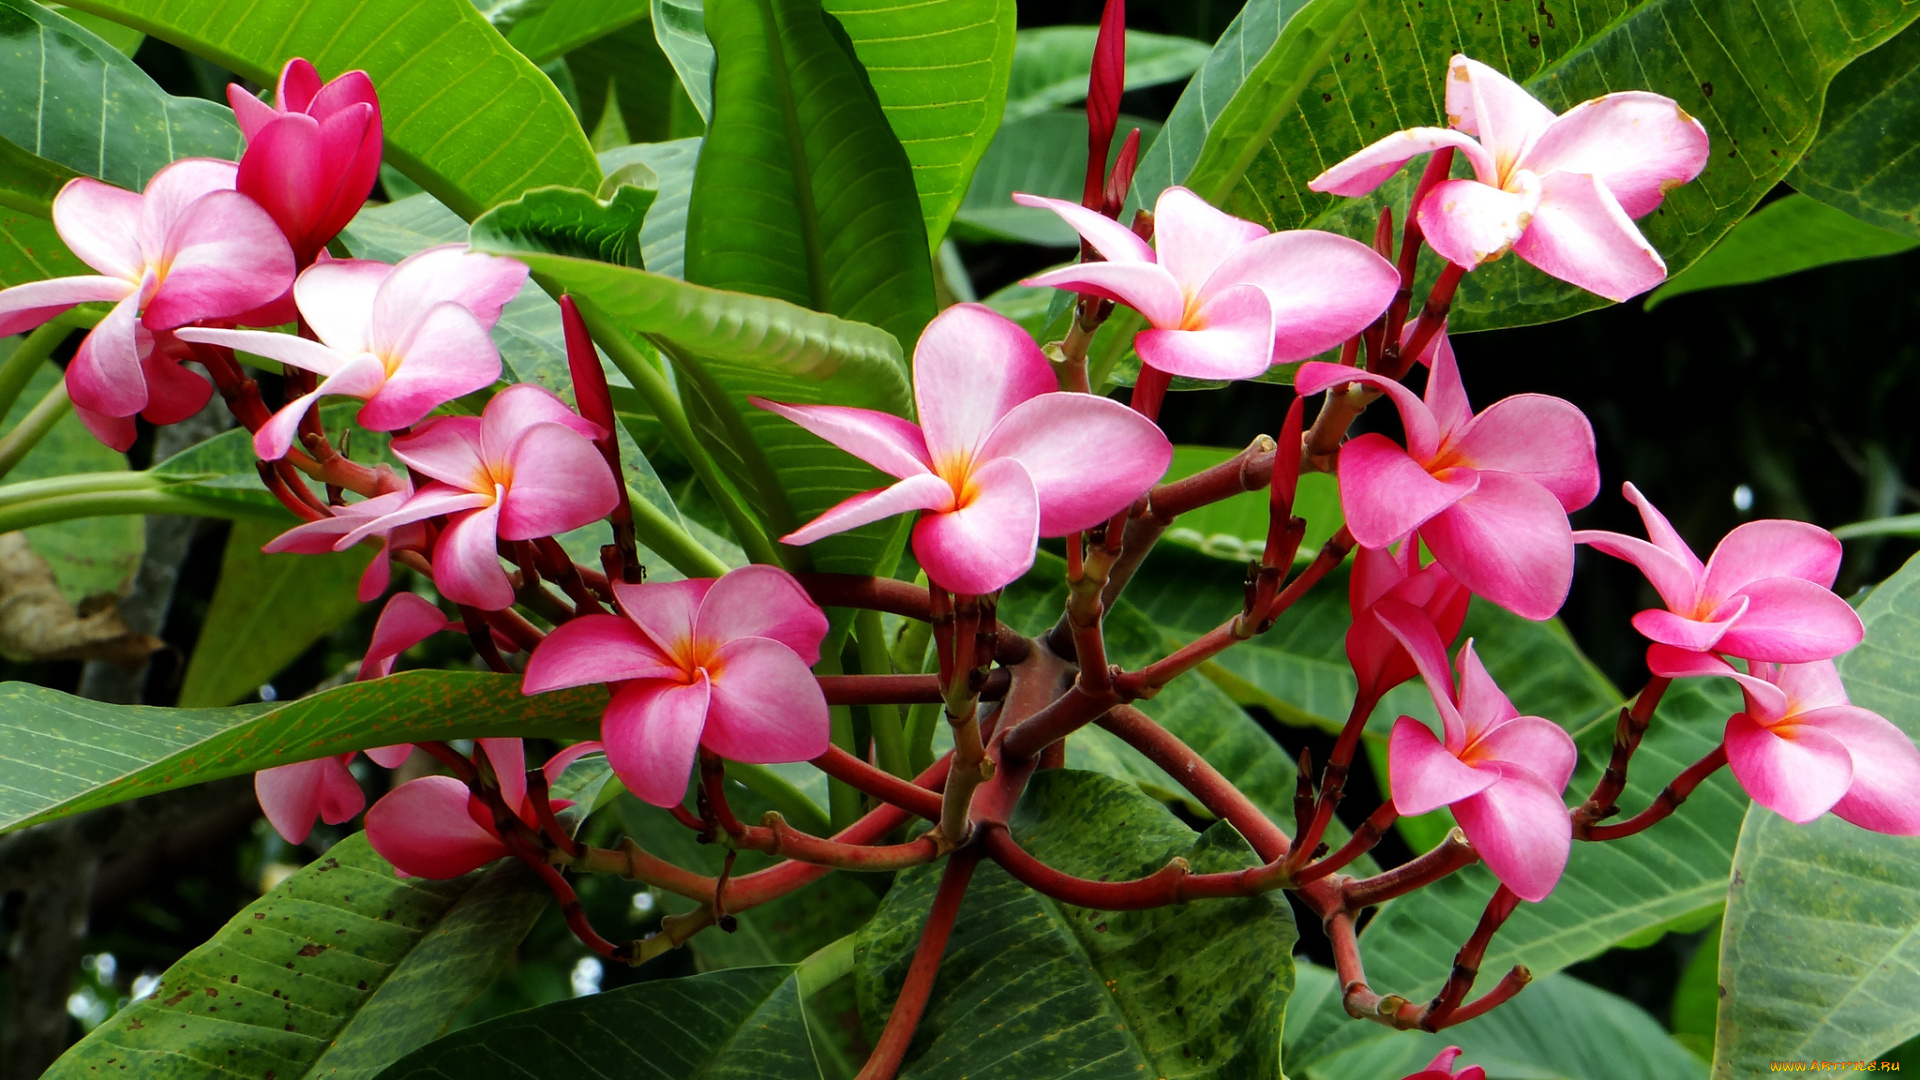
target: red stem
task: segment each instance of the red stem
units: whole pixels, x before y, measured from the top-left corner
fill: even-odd
[[[1338,851],[1293,873],[1292,880],[1296,886],[1302,886],[1325,877],[1343,868],[1376,845],[1399,816],[1397,808],[1389,801],[1379,807]]]
[[[891,1080],[898,1072],[927,1003],[968,884],[980,855],[971,848],[956,852],[947,863],[905,979],[882,1034],[856,1080]]]
[[[1348,882],[1342,890],[1344,903],[1348,910],[1357,912],[1366,907],[1376,905],[1433,883],[1477,861],[1479,854],[1457,829],[1431,851],[1397,867],[1372,877]]]
[[[944,700],[938,675],[886,674],[882,675],[828,675],[816,677],[830,705],[912,704],[937,703]],[[1006,669],[996,669],[988,674],[982,685],[979,695],[983,700],[997,700],[1004,696],[1010,683]]]
[[[1137,708],[1122,704],[1113,708],[1098,720],[1099,725],[1133,747],[1187,789],[1211,815],[1234,826],[1264,861],[1271,863],[1285,857],[1290,847],[1286,836],[1247,796],[1177,737]]]
[[[826,753],[812,759],[810,763],[829,775],[867,794],[929,820],[937,820],[941,814],[942,800],[941,795],[923,784],[920,778],[909,782],[875,767],[840,748],[830,746]],[[938,771],[943,781],[952,757],[950,752],[924,774],[923,778]]]
[[[846,607],[876,610],[925,622],[931,620],[930,599],[928,591],[896,579],[846,574],[807,572],[794,575],[813,600],[822,607]]]
[[[1575,834],[1578,838],[1593,841],[1607,841],[1633,835],[1670,816],[1708,776],[1727,763],[1726,749],[1723,743],[1717,745],[1706,756],[1686,769],[1667,786],[1647,809],[1627,820],[1609,825],[1590,825]]]

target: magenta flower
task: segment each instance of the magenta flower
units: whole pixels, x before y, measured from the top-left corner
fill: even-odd
[[[295,265],[286,241],[265,211],[234,188],[236,166],[230,162],[192,158],[179,160],[156,172],[140,195],[83,176],[70,181],[54,199],[52,214],[57,231],[74,254],[100,274],[33,282],[0,291],[0,337],[27,331],[84,302],[112,302],[115,306],[84,339],[67,369],[66,383],[77,410],[95,432],[124,450],[132,441],[131,417],[146,410],[176,420],[197,410],[209,393],[187,383],[204,381],[178,368],[179,353],[167,348],[156,358],[156,333],[206,319],[234,319],[276,299],[291,285]],[[194,409],[181,412],[197,396]]]
[[[1346,654],[1357,678],[1360,700],[1376,702],[1387,692],[1419,673],[1412,658],[1373,610],[1382,601],[1395,602],[1417,610],[1432,623],[1443,644],[1457,637],[1467,614],[1471,594],[1438,563],[1417,567],[1417,543],[1403,543],[1397,553],[1385,548],[1361,548],[1356,552],[1350,580],[1350,604],[1353,620],[1345,637]]]
[[[1431,371],[1423,400],[1394,380],[1338,364],[1310,362],[1298,369],[1295,389],[1302,395],[1362,382],[1386,391],[1398,407],[1408,439],[1405,451],[1380,433],[1359,434],[1340,449],[1338,471],[1342,506],[1352,535],[1362,547],[1386,547],[1416,532],[1451,575],[1474,592],[1529,619],[1549,618],[1565,600],[1573,572],[1573,538],[1566,514],[1591,502],[1599,487],[1594,435],[1584,415],[1568,401],[1530,393],[1503,399],[1476,416],[1468,403],[1451,346],[1443,339],[1431,355]]]
[[[238,169],[238,190],[256,200],[282,228],[301,267],[309,264],[361,208],[377,179],[381,158],[382,126],[377,95],[366,72],[354,70],[322,85],[312,64],[300,57],[286,63],[271,107],[236,84],[228,84],[227,95],[248,145]]]
[[[826,617],[788,573],[772,566],[753,565],[734,569],[721,578],[613,586],[624,615],[589,615],[560,625],[535,648],[525,671],[523,694],[605,682],[617,685],[603,720],[602,737],[612,769],[635,795],[656,806],[674,806],[683,801],[697,746],[738,762],[767,763],[809,760],[828,750],[830,719],[825,698],[811,671],[828,627]]]
[[[602,431],[581,418],[551,392],[532,384],[518,384],[496,394],[479,417],[442,416],[390,444],[393,455],[432,481],[382,516],[364,521],[333,543],[341,551],[367,537],[443,515],[450,517],[431,554],[434,580],[442,595],[454,602],[487,610],[507,609],[514,602],[513,586],[497,555],[498,540],[528,540],[568,532],[607,515],[617,503],[616,483],[593,441]]]
[[[931,321],[914,351],[914,385],[920,425],[877,411],[849,407],[789,405],[750,399],[899,479],[897,484],[849,498],[781,540],[798,546],[899,513],[928,510],[913,529],[913,551],[933,582],[955,593],[978,595],[998,590],[1031,568],[1040,536],[1060,536],[1104,522],[1129,505],[1162,476],[1171,458],[1172,446],[1152,422],[1109,398],[1058,391],[1056,377],[1044,356],[1022,328],[980,304],[957,304]]]
[[[1469,270],[1511,251],[1549,275],[1618,302],[1653,287],[1666,277],[1665,263],[1632,222],[1657,208],[1667,191],[1698,176],[1707,161],[1708,139],[1704,128],[1668,97],[1641,91],[1616,92],[1587,101],[1557,117],[1517,84],[1486,65],[1455,54],[1446,80],[1449,129],[1424,127],[1394,133],[1361,150],[1309,182],[1310,189],[1349,197],[1369,194],[1416,155],[1456,147],[1470,162],[1475,178],[1443,181],[1432,188],[1414,211],[1427,243],[1448,261]]]
[[[1661,676],[1718,675],[1736,679],[1743,688],[1746,710],[1729,718],[1724,739],[1727,761],[1737,780],[1755,801],[1795,823],[1808,823],[1828,811],[1864,829],[1894,835],[1920,835],[1920,751],[1903,731],[1874,712],[1851,705],[1832,659],[1786,664],[1752,663],[1745,675],[1715,656],[1657,644],[1649,648],[1649,667]]]
[[[192,357],[189,348],[169,331],[152,331],[136,323],[135,338],[141,373],[148,394],[147,405],[136,414],[155,425],[176,423],[198,413],[212,395],[213,387],[204,377],[181,365]],[[102,444],[123,452],[131,446],[137,435],[134,415],[112,416],[76,406],[76,416]]]
[[[1462,1068],[1453,1072],[1453,1065],[1462,1051],[1460,1047],[1450,1046],[1441,1052],[1423,1070],[1407,1076],[1402,1080],[1486,1080],[1486,1072],[1482,1066],[1475,1065]]]
[[[1264,373],[1271,364],[1296,361],[1324,352],[1360,332],[1385,310],[1400,284],[1396,269],[1367,246],[1327,232],[1304,229],[1270,234],[1258,224],[1226,215],[1184,187],[1168,187],[1155,205],[1154,234],[1157,251],[1123,225],[1072,202],[1022,194],[1012,196],[1021,205],[1049,208],[1066,220],[1104,259],[1059,268],[1026,280],[1023,285],[1059,287],[1116,301],[1140,311],[1152,327],[1136,335],[1135,346],[1143,362],[1168,374],[1207,379],[1247,379]]]
[[[411,426],[443,403],[491,385],[500,377],[501,360],[488,332],[528,276],[526,266],[514,260],[471,252],[456,243],[420,251],[394,266],[360,259],[321,262],[302,273],[292,289],[300,313],[319,341],[266,331],[196,328],[180,331],[181,338],[249,351],[325,377],[314,391],[290,401],[254,434],[255,452],[266,461],[284,456],[293,443],[300,421],[323,395],[352,396],[365,401],[356,422],[373,431],[391,431]]]
[[[1744,523],[1725,536],[1704,566],[1660,512],[1629,482],[1623,493],[1639,510],[1652,542],[1596,529],[1574,533],[1574,540],[1634,564],[1644,573],[1668,608],[1639,611],[1631,623],[1652,641],[1695,652],[1713,651],[1764,662],[1799,663],[1836,657],[1860,642],[1865,631],[1852,607],[1830,591],[1841,560],[1841,545],[1829,532],[1804,522],[1765,520]]]
[[[1458,689],[1448,671],[1445,650],[1429,619],[1412,607],[1387,600],[1376,606],[1378,616],[1412,656],[1441,715],[1445,740],[1437,739],[1426,725],[1406,715],[1397,720],[1389,739],[1389,778],[1394,806],[1402,815],[1419,815],[1447,805],[1493,875],[1522,899],[1537,902],[1553,891],[1571,850],[1571,822],[1560,796],[1577,764],[1577,750],[1568,732],[1546,719],[1521,715],[1490,677],[1468,641],[1458,656]]]
[[[501,839],[489,810],[461,781],[449,776],[425,776],[402,785],[381,798],[368,812],[365,824],[369,844],[403,876],[443,879],[458,877],[510,853]],[[524,749],[520,739],[477,739],[498,779],[503,801],[530,828],[539,829],[538,817],[527,795]],[[574,762],[602,747],[596,742],[581,742],[556,753],[542,768],[550,785],[559,779]],[[557,811],[574,805],[570,800],[556,799],[549,805]]]
[[[279,535],[262,547],[265,553],[284,553],[321,554],[333,551],[342,537],[400,508],[413,494],[412,483],[400,476],[398,489],[355,502],[333,507],[333,516],[301,524]],[[358,536],[378,535],[382,542],[381,552],[368,564],[359,584],[357,596],[361,603],[371,602],[386,592],[391,580],[391,554],[397,548],[424,548],[426,526],[418,522]]]

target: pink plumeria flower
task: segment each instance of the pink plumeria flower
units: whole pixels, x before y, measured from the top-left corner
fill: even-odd
[[[1171,444],[1153,423],[1117,402],[1096,395],[1060,392],[1050,365],[1024,329],[980,304],[957,304],[931,321],[914,351],[914,390],[920,425],[877,411],[847,407],[790,405],[750,399],[899,479],[898,484],[851,497],[781,540],[798,546],[900,513],[927,510],[913,528],[913,551],[935,585],[959,594],[991,593],[1021,576],[1033,565],[1039,536],[1060,536],[1100,524],[1128,506],[1162,476],[1172,456]]]
[[[413,496],[413,486],[406,477],[397,477],[395,490],[332,508],[333,516],[301,524],[276,537],[263,546],[262,551],[268,553],[321,554],[334,551],[342,537],[399,509]],[[397,549],[425,549],[426,525],[417,522],[361,535],[380,537],[382,551],[368,565],[359,583],[357,597],[362,603],[371,602],[386,592],[391,582],[391,555]]]
[[[470,792],[466,785],[453,777],[434,775],[411,780],[383,796],[366,814],[366,831],[369,844],[402,876],[447,879],[461,876],[508,854],[487,806]],[[520,739],[477,739],[499,782],[503,801],[529,828],[540,829],[539,819],[527,795],[524,750]],[[602,749],[598,742],[582,742],[556,753],[542,768],[550,785],[581,757]],[[574,805],[570,800],[556,799],[549,804],[556,812]]]
[[[1272,233],[1257,224],[1222,213],[1189,190],[1178,186],[1165,189],[1155,202],[1154,247],[1114,220],[1068,201],[1015,193],[1016,203],[1054,210],[1104,258],[1060,268],[1024,281],[1023,285],[1069,289],[1123,303],[1140,312],[1152,327],[1136,335],[1135,348],[1143,362],[1168,374],[1205,379],[1248,379],[1264,373],[1271,364],[1296,361],[1324,352],[1360,332],[1385,310],[1400,284],[1396,269],[1367,246],[1331,233],[1306,229]]]
[[[1368,195],[1415,156],[1450,147],[1459,149],[1473,167],[1474,179],[1445,180],[1432,188],[1414,211],[1427,243],[1447,260],[1468,271],[1509,251],[1548,274],[1611,300],[1621,301],[1655,286],[1666,277],[1665,263],[1632,222],[1657,208],[1668,190],[1697,176],[1707,162],[1708,139],[1704,128],[1668,97],[1641,91],[1616,92],[1583,103],[1557,117],[1519,85],[1484,64],[1456,54],[1446,80],[1446,109],[1451,129],[1419,127],[1388,135],[1311,180],[1310,189],[1345,196]]]
[[[487,610],[507,609],[515,601],[512,582],[498,560],[498,540],[518,541],[558,535],[607,516],[617,503],[617,486],[594,441],[602,432],[549,391],[532,384],[517,384],[493,396],[480,417],[442,416],[390,444],[393,455],[431,481],[385,515],[362,522],[335,542],[335,550],[344,550],[366,537],[446,514],[450,520],[435,542],[432,558],[433,578],[441,594],[457,603]]]
[[[1467,1066],[1456,1071],[1452,1068],[1462,1051],[1459,1046],[1450,1046],[1441,1052],[1421,1071],[1409,1075],[1403,1080],[1486,1080],[1486,1071],[1481,1065]]]
[[[194,328],[178,332],[183,339],[248,351],[325,377],[314,391],[290,401],[254,434],[255,451],[264,461],[283,457],[294,442],[300,421],[322,396],[352,396],[366,402],[355,418],[360,425],[374,431],[391,431],[415,425],[441,404],[491,385],[501,376],[501,359],[488,331],[527,278],[527,267],[515,260],[468,251],[454,243],[421,251],[394,265],[362,260],[326,260],[304,271],[292,288],[299,312],[319,340],[263,331]]]
[[[68,182],[54,200],[52,212],[57,232],[77,257],[100,274],[34,282],[0,291],[0,337],[27,331],[84,302],[110,302],[115,305],[84,339],[66,371],[66,385],[77,409],[102,438],[131,445],[132,417],[151,407],[176,418],[189,396],[202,392],[181,386],[177,353],[146,364],[156,345],[154,334],[201,320],[237,318],[281,296],[292,282],[295,262],[284,238],[264,209],[234,189],[236,168],[233,162],[193,158],[177,160],[154,174],[140,195],[83,176]]]
[[[255,777],[256,795],[263,812],[276,831],[290,844],[304,843],[317,819],[338,825],[354,818],[365,806],[364,793],[348,768],[357,751],[349,752],[259,771]],[[440,610],[424,598],[411,593],[399,593],[390,600],[377,621],[370,645],[355,681],[365,681],[390,675],[397,656],[450,624]],[[366,755],[385,769],[398,768],[413,752],[411,743],[366,749]]]
[[[1390,690],[1418,674],[1412,657],[1375,614],[1375,606],[1382,601],[1396,602],[1420,611],[1433,625],[1442,642],[1452,642],[1463,626],[1471,596],[1438,562],[1422,567],[1417,565],[1418,543],[1402,543],[1397,553],[1385,548],[1361,548],[1356,552],[1350,580],[1350,604],[1353,620],[1345,638],[1346,652],[1357,679],[1360,699],[1376,702]]]
[[[148,394],[147,405],[136,414],[156,426],[179,422],[198,413],[212,396],[213,387],[205,378],[181,364],[192,358],[189,347],[168,331],[151,331],[142,325],[136,325],[135,333],[141,373]],[[76,406],[75,413],[84,426],[103,444],[123,452],[131,447],[137,436],[134,415],[112,416]]]
[[[772,566],[753,565],[734,569],[721,578],[638,584],[613,583],[623,615],[590,615],[561,624],[536,647],[525,670],[525,694],[606,682],[618,685],[603,719],[602,736],[612,770],[637,797],[664,808],[682,803],[698,746],[743,763],[808,761],[828,749],[830,721],[825,697],[811,671],[828,627],[826,617],[788,573]]]
[[[1838,656],[1862,641],[1864,629],[1852,607],[1831,591],[1842,556],[1841,544],[1827,531],[1807,523],[1773,519],[1744,523],[1727,534],[1704,566],[1661,513],[1630,482],[1624,486],[1625,497],[1639,509],[1651,542],[1598,529],[1575,532],[1574,540],[1636,565],[1645,575],[1668,607],[1638,612],[1631,623],[1652,641],[1696,652],[1712,651],[1764,662],[1800,663]]]
[[[1752,663],[1744,674],[1715,656],[1656,644],[1649,649],[1649,665],[1655,674],[1670,677],[1715,675],[1733,678],[1743,687],[1746,709],[1728,719],[1724,743],[1728,763],[1737,780],[1755,801],[1792,821],[1804,824],[1829,811],[1861,828],[1892,835],[1920,835],[1920,751],[1902,730],[1877,714],[1851,704],[1832,659],[1793,664]]]
[[[1521,716],[1476,657],[1471,640],[1460,651],[1458,688],[1449,672],[1444,647],[1428,618],[1412,607],[1385,600],[1375,608],[1381,620],[1413,657],[1441,716],[1445,739],[1437,738],[1425,724],[1404,715],[1396,721],[1389,739],[1389,776],[1394,806],[1409,817],[1447,806],[1494,876],[1521,898],[1535,903],[1549,895],[1563,872],[1571,847],[1571,820],[1560,797],[1577,763],[1576,745],[1565,730],[1545,718]]]
[[[1423,399],[1394,380],[1338,364],[1308,362],[1296,374],[1296,390],[1303,395],[1362,382],[1387,392],[1400,412],[1408,442],[1404,450],[1382,434],[1370,433],[1351,438],[1340,450],[1338,472],[1342,506],[1351,534],[1361,547],[1386,547],[1416,532],[1455,579],[1476,593],[1530,620],[1551,617],[1564,600],[1571,583],[1574,550],[1567,513],[1591,503],[1599,482],[1593,430],[1582,413],[1568,401],[1527,393],[1500,400],[1476,416],[1470,409],[1450,343],[1442,335],[1431,355],[1431,370]]]
[[[238,190],[256,200],[281,226],[300,266],[308,266],[360,209],[377,179],[381,158],[382,126],[378,98],[365,71],[350,71],[323,85],[310,61],[296,57],[283,68],[272,107],[236,84],[228,84],[227,95],[248,146],[239,164]]]

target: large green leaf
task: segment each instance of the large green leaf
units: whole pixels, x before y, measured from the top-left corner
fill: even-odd
[[[934,310],[927,236],[908,158],[891,131],[846,35],[815,0],[709,0],[707,27],[717,55],[714,114],[700,154],[688,216],[686,272],[688,282],[775,298],[879,327],[910,348]]]
[[[641,268],[641,225],[657,194],[653,189],[622,184],[604,201],[591,193],[569,188],[540,188],[529,192],[514,201],[498,205],[474,221],[470,239],[475,246],[506,248],[528,247],[581,258]]]
[[[7,139],[0,139],[0,287],[94,272],[70,253],[51,223],[51,202],[61,187],[77,173],[26,152]]]
[[[1146,911],[1110,913],[1058,904],[1026,888],[989,862],[976,870],[912,1048],[899,1075],[904,1078],[1084,1077],[1088,1080],[1150,1076],[1278,1076],[1280,1031],[1294,982],[1290,951],[1296,935],[1287,902],[1278,896],[1204,901]],[[1121,780],[1071,769],[1036,772],[1011,821],[1012,836],[1033,856],[1067,873],[1095,879],[1124,879],[1152,873],[1179,856],[1200,872],[1232,871],[1258,862],[1237,834],[1222,823],[1197,836],[1168,811]],[[863,1015],[870,1031],[877,1032],[898,992],[943,868],[937,864],[902,873],[857,941],[856,972]]]
[[[263,553],[260,548],[282,530],[274,524],[240,520],[229,533],[218,582],[182,683],[178,703],[181,707],[224,706],[245,699],[313,645],[361,609],[356,592],[361,575],[377,552],[365,545],[343,552],[315,555]]]
[[[1716,1077],[1744,1076],[1761,1070],[1771,1060],[1869,1060],[1920,1032],[1920,1015],[1910,1004],[1920,989],[1920,840],[1869,833],[1830,815],[1801,827],[1755,805],[1741,834],[1723,932],[1715,1055]],[[1920,563],[1912,561],[1870,595],[1860,612],[1867,629],[1865,642],[1840,660],[1841,673],[1853,703],[1880,713],[1912,737],[1920,734],[1920,678],[1914,670],[1915,643],[1920,641]]]
[[[1009,121],[1001,126],[975,172],[971,186],[954,219],[954,234],[960,239],[1003,240],[1066,248],[1078,246],[1078,235],[1051,210],[1017,205],[1010,199],[1014,191],[1079,202],[1086,163],[1087,125],[1084,113],[1056,109]],[[1116,144],[1134,127],[1142,128],[1142,140],[1150,140],[1160,127],[1153,121],[1121,116],[1115,136]]]
[[[515,861],[449,881],[402,878],[368,845],[364,833],[349,837],[239,913],[218,934],[168,969],[154,993],[121,1010],[65,1054],[45,1075],[50,1080],[125,1074],[169,1080],[217,1080],[236,1076],[370,1080],[387,1062],[441,1035],[466,1005],[486,987],[547,902],[547,891],[534,871]]]
[[[627,164],[642,163],[652,169],[658,179],[658,196],[647,214],[641,230],[641,249],[645,269],[676,278],[684,277],[687,211],[691,195],[694,170],[702,143],[700,138],[687,138],[663,143],[634,145],[607,152],[601,158],[603,168],[610,174]]]
[[[1806,196],[1794,193],[1767,205],[1744,220],[1687,270],[1675,275],[1648,296],[1644,306],[1649,310],[1673,297],[1695,291],[1773,279],[1823,265],[1899,253],[1920,245],[1920,239],[1889,232]]]
[[[383,1080],[451,1080],[485,1074],[528,1080],[559,1080],[585,1075],[657,1080],[704,1078],[791,1080],[818,1076],[802,1004],[806,991],[797,968],[787,965],[731,969],[680,979],[656,980],[521,1012],[450,1035],[417,1051],[380,1074]]]
[[[239,130],[226,106],[195,98],[177,98],[165,93],[127,56],[91,32],[29,0],[0,0],[0,137],[59,165],[138,192],[155,172],[177,158],[191,156],[237,158],[243,146]]]
[[[1816,139],[1787,178],[1794,188],[1875,226],[1920,238],[1920,164],[1909,151],[1920,136],[1920,112],[1914,106],[1920,51],[1920,27],[1911,26],[1849,65],[1830,85]]]
[[[514,20],[504,31],[507,41],[536,64],[544,63],[583,45],[648,17],[647,7],[636,0],[552,0],[531,16]]]
[[[630,268],[548,254],[498,248],[525,261],[539,275],[591,303],[630,332],[654,340],[674,354],[684,393],[699,406],[689,411],[703,425],[708,447],[778,536],[849,496],[884,484],[882,474],[785,420],[747,404],[748,394],[790,403],[851,405],[901,414],[908,412],[909,388],[896,342],[883,331],[765,297],[717,290]],[[808,550],[818,569],[871,573],[896,525],[884,522],[814,544]]]
[[[824,7],[842,26],[892,129],[910,161],[927,239],[936,247],[968,189],[970,177],[1000,123],[1015,51],[1015,0],[931,0],[903,5],[894,0],[824,0]]]
[[[356,68],[368,72],[380,96],[388,161],[465,218],[545,184],[596,189],[601,176],[586,137],[554,83],[504,40],[468,0],[422,0],[371,16],[358,0],[242,0],[235,4],[208,4],[200,0],[76,0],[71,6],[121,22],[201,56],[256,83],[272,86],[287,60],[303,55],[328,77]]]
[[[694,110],[669,59],[659,46],[652,21],[643,19],[568,52],[564,61],[576,87],[583,126],[592,134],[596,150],[616,149],[632,143],[650,143],[704,131],[704,122]],[[603,163],[603,172],[612,173]]]
[[[1019,31],[1007,89],[1006,119],[1010,121],[1084,100],[1087,95],[1094,47],[1098,32],[1097,26],[1052,26]],[[1126,61],[1124,85],[1128,92],[1188,78],[1205,62],[1211,50],[1203,41],[1131,30],[1126,34]],[[1151,135],[1143,132],[1143,146],[1151,143]],[[1127,124],[1119,126],[1123,135]]]
[[[672,64],[690,100],[703,121],[712,122],[714,50],[706,35],[704,11],[701,0],[651,0],[651,16],[657,43]]]
[[[606,695],[600,687],[523,697],[518,676],[473,672],[419,670],[335,688],[297,700],[222,708],[180,709],[106,704],[23,683],[0,683],[0,829],[12,829],[157,792],[349,750],[406,742],[500,736],[541,737],[572,740],[594,737]]]
[[[102,593],[119,593],[133,573],[144,549],[144,527],[139,517],[122,515],[62,521],[25,530],[30,547],[49,563],[63,594],[76,603]],[[126,456],[103,445],[88,432],[77,416],[69,414],[55,425],[6,477],[15,483],[49,477],[100,472],[119,472],[127,470]],[[36,372],[6,418],[6,430],[11,430],[43,396],[61,383],[60,369],[49,363]]]
[[[1574,0],[1524,14],[1497,0],[1447,0],[1409,8],[1395,0],[1314,0],[1284,23],[1274,3],[1255,3],[1243,11],[1172,115],[1160,141],[1143,163],[1137,191],[1146,199],[1167,183],[1185,182],[1233,213],[1279,228],[1320,227],[1370,239],[1381,204],[1403,210],[1416,167],[1363,201],[1308,192],[1306,185],[1317,173],[1395,129],[1445,123],[1443,83],[1448,56],[1462,51],[1510,74],[1557,112],[1609,91],[1641,88],[1670,96],[1706,126],[1714,149],[1702,177],[1676,190],[1640,226],[1675,271],[1699,258],[1773,187],[1814,140],[1827,84],[1849,62],[1909,24],[1920,7],[1903,0],[1842,0],[1838,3],[1780,4],[1745,0],[1704,10],[1686,0]],[[1463,330],[1536,323],[1600,306],[1604,301],[1508,257],[1467,277],[1453,306],[1453,327]],[[1261,123],[1232,123],[1248,96],[1261,105],[1272,97],[1268,80],[1290,89],[1308,82],[1285,115],[1256,109]],[[1277,64],[1298,24],[1312,18],[1334,36]],[[1263,56],[1242,82],[1231,78],[1243,57]],[[1338,29],[1343,7],[1359,13],[1348,27]]]

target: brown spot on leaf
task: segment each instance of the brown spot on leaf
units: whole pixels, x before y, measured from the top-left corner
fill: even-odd
[[[1709,81],[1701,83],[1702,92],[1706,98],[1712,98],[1714,91],[1713,84]]]
[[[212,987],[207,987],[204,991],[207,997],[218,997],[218,992],[216,988]]]
[[[312,957],[317,956],[331,946],[324,944],[315,944],[311,943],[304,946],[297,952],[297,956],[304,957]]]

